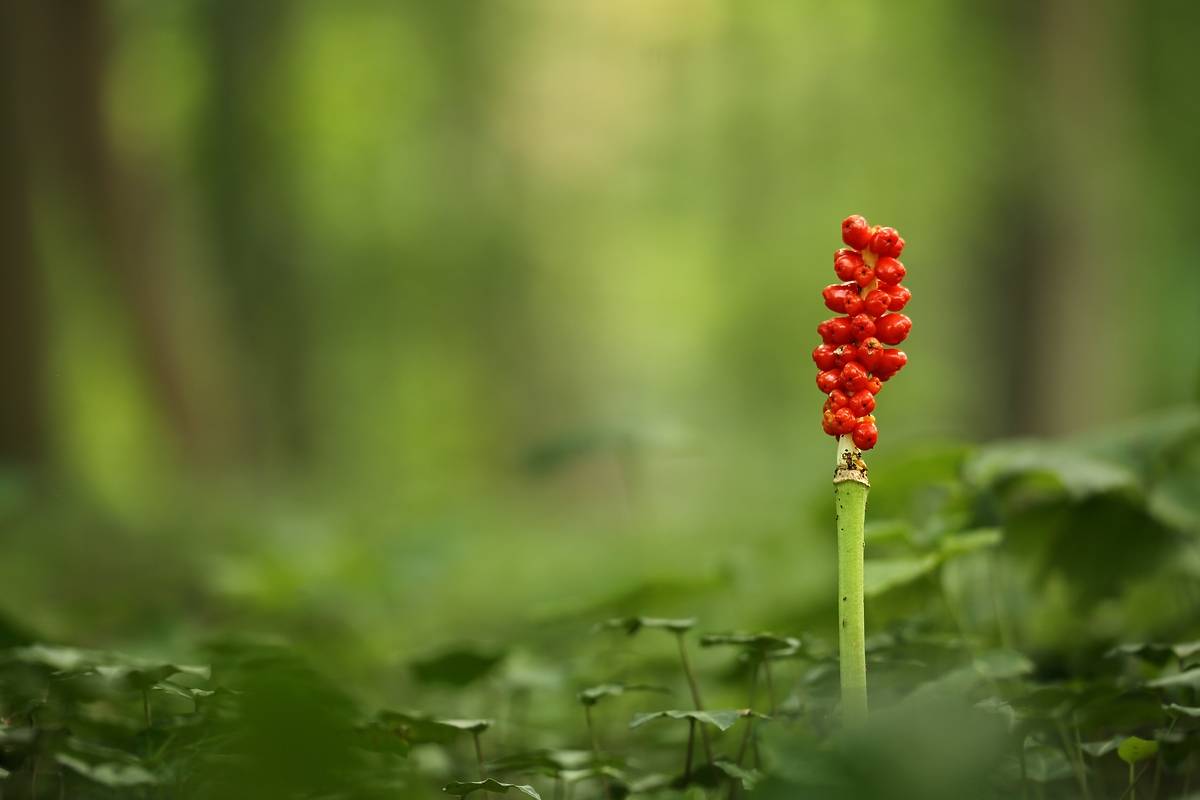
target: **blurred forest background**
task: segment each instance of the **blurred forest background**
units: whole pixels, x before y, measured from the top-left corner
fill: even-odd
[[[177,649],[221,630],[284,635],[364,686],[386,684],[396,665],[460,639],[500,643],[525,626],[617,600],[662,608],[717,586],[725,600],[705,613],[711,627],[770,610],[817,608],[834,585],[832,531],[824,526],[834,446],[821,432],[811,358],[841,219],[852,212],[901,230],[913,294],[909,368],[881,395],[878,464],[937,442],[1068,435],[1194,402],[1200,381],[1200,68],[1189,46],[1200,39],[1200,5],[1182,0],[957,0],[734,3],[727,0],[413,0],[15,0],[0,7],[0,607],[15,625],[48,639],[145,651]]]

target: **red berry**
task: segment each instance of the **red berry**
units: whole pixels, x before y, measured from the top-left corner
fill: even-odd
[[[862,450],[868,450],[874,447],[878,440],[878,432],[876,424],[872,421],[860,421],[855,427],[853,431],[853,439],[855,446]]]
[[[889,310],[892,299],[891,294],[883,289],[875,289],[867,293],[864,302],[864,310],[869,314],[875,317],[878,317],[884,314]]]
[[[832,436],[838,436],[836,428],[836,422],[835,411],[827,409],[823,412],[822,427],[825,433]]]
[[[850,403],[850,398],[844,392],[839,389],[835,389],[829,393],[828,402],[831,408],[835,411],[839,409],[848,407]]]
[[[887,293],[890,299],[888,310],[895,312],[901,311],[907,304],[911,298],[911,292],[906,288],[898,284],[883,287],[883,291]]]
[[[890,313],[878,319],[875,325],[877,338],[885,344],[894,345],[901,343],[909,334],[913,324],[907,315]],[[858,329],[855,321],[859,318],[856,317],[850,322],[856,338],[858,338]]]
[[[873,376],[868,382],[867,390],[873,395],[877,395],[882,387],[882,383],[880,379]]]
[[[850,323],[853,333],[855,339],[861,342],[875,335],[877,326],[868,314],[860,313],[850,318]]]
[[[878,339],[874,337],[868,337],[856,348],[856,360],[873,373],[878,366],[880,357],[884,349],[882,345]]]
[[[842,249],[835,252],[834,265],[835,271],[841,281],[854,281],[858,270],[865,267],[861,254],[855,250]]]
[[[853,344],[848,344],[840,346],[836,350],[836,366],[840,368],[851,362],[857,361],[858,347]]]
[[[907,356],[903,351],[894,349],[885,349],[880,356],[879,368],[875,373],[882,381],[886,381],[906,365],[907,361]]]
[[[857,285],[864,288],[876,280],[873,270],[865,265],[855,271],[853,278]]]
[[[865,389],[854,394],[850,399],[848,407],[858,417],[864,416],[869,414],[874,410],[876,403],[875,398],[869,390]]]
[[[870,377],[865,367],[859,363],[855,362],[850,362],[841,370],[840,379],[840,387],[848,394],[853,394],[866,388]]]
[[[835,420],[834,427],[839,435],[843,435],[848,434],[855,430],[858,421],[853,411],[848,408],[843,408],[836,411],[834,415]]]
[[[823,393],[828,394],[839,386],[841,378],[841,370],[833,369],[821,372],[817,375],[816,382],[818,387]]]
[[[875,266],[875,274],[881,284],[890,285],[899,284],[904,278],[906,274],[906,270],[902,263],[898,261],[893,257],[885,257],[879,258]]]
[[[831,369],[837,365],[836,347],[829,344],[822,344],[813,350],[812,357],[819,370],[823,371]]]
[[[818,334],[822,337],[823,342],[827,344],[846,344],[854,341],[854,336],[848,319],[841,317],[835,317],[820,324],[817,329]]]
[[[842,238],[847,245],[858,250],[866,248],[870,241],[870,229],[866,220],[862,216],[852,215],[844,220],[842,224]]]
[[[869,243],[869,249],[878,255],[883,256],[898,257],[904,246],[902,240],[895,229],[888,227],[882,227],[874,232]]]
[[[849,316],[860,314],[866,305],[858,292],[858,288],[856,284],[849,284],[854,288],[846,290],[844,297],[844,313]]]
[[[845,295],[846,291],[844,285],[840,284],[833,284],[825,287],[822,292],[824,302],[827,308],[840,313],[844,313],[845,307]]]

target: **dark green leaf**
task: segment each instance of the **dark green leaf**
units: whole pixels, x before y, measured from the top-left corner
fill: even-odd
[[[456,796],[463,797],[476,791],[483,791],[501,794],[506,794],[510,789],[514,789],[527,795],[535,800],[541,800],[540,796],[532,786],[503,783],[490,779],[468,782],[451,782],[444,787],[443,792]]]
[[[982,654],[974,660],[974,668],[986,678],[996,680],[1011,679],[1032,673],[1035,665],[1027,658],[1019,652],[1002,650],[998,650]]]
[[[736,633],[703,635],[700,639],[701,646],[738,645],[761,651],[786,650],[795,650],[801,646],[800,640],[792,637],[781,636],[776,634],[764,633]]]
[[[602,697],[619,696],[627,692],[651,692],[670,693],[667,688],[647,685],[628,685],[617,683],[609,683],[587,688],[577,694],[577,698],[585,705],[595,705]]]
[[[495,653],[481,652],[467,647],[447,652],[429,659],[413,662],[411,666],[414,676],[422,683],[430,684],[439,683],[455,686],[466,686],[490,673],[505,658],[505,653]]]
[[[696,623],[696,619],[668,619],[632,616],[611,619],[604,623],[604,627],[624,630],[630,635],[636,634],[640,630],[644,628],[656,628],[665,629],[675,633],[682,633],[691,629]]]
[[[739,718],[749,714],[749,710],[726,709],[714,711],[694,711],[670,710],[636,714],[628,725],[631,729],[639,727],[651,721],[662,718],[683,719],[691,719],[718,727],[722,731],[727,730],[735,724]]]
[[[940,566],[941,560],[937,555],[928,554],[920,557],[887,559],[866,559],[864,566],[864,595],[869,598],[876,597],[892,589],[909,584],[930,575]]]
[[[724,759],[720,759],[714,762],[716,767],[730,777],[740,780],[744,789],[748,791],[753,790],[754,786],[765,777],[763,773],[756,769],[740,767],[734,763]]]

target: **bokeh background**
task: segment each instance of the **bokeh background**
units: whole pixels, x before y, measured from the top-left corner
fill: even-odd
[[[0,3],[0,609],[41,639],[164,652],[222,631],[281,635],[363,686],[386,686],[398,665],[457,641],[505,643],[520,631],[609,601],[687,607],[689,593],[721,593],[706,623],[781,609],[820,608],[833,583],[831,531],[822,525],[834,445],[821,432],[810,354],[842,217],[854,212],[901,230],[913,294],[909,368],[881,394],[879,463],[935,443],[1074,434],[1194,402],[1200,380],[1200,67],[1187,43],[1200,40],[1200,6],[1181,0],[860,0],[784,2],[713,0],[416,0],[60,0]]]

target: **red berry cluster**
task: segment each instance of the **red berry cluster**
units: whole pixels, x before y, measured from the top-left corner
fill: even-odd
[[[817,329],[824,342],[813,351],[813,359],[820,371],[816,379],[819,389],[829,396],[823,407],[823,430],[831,436],[852,435],[854,444],[861,450],[869,450],[877,443],[878,433],[874,416],[875,398],[882,386],[908,362],[904,351],[884,347],[901,343],[908,335],[912,326],[911,320],[900,312],[912,297],[909,290],[901,285],[906,273],[905,267],[897,260],[906,243],[893,228],[869,226],[863,216],[853,215],[842,222],[842,238],[847,246],[834,254],[834,270],[843,283],[827,286],[823,292],[825,306],[842,315],[822,322]]]

